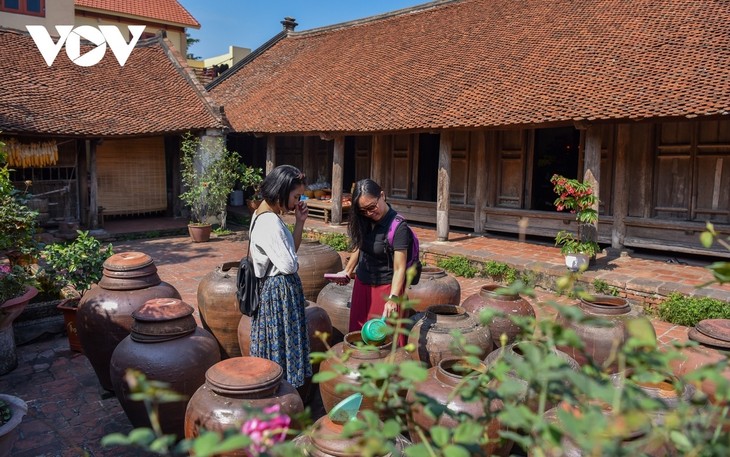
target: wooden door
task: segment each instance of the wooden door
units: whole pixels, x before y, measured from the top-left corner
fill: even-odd
[[[513,131],[501,131],[498,133],[497,148],[497,185],[496,206],[500,207],[517,208],[523,208],[524,200],[524,186],[523,188],[525,155],[526,136],[524,130],[515,130]]]
[[[469,132],[454,132],[453,137],[451,163],[450,199],[450,203],[463,204],[467,203],[469,179],[469,155],[470,137]]]
[[[410,186],[412,171],[412,164],[413,148],[412,135],[408,134],[403,134],[399,135],[393,135],[392,159],[391,168],[392,183],[390,191],[390,195],[397,198],[411,198],[410,190]]]

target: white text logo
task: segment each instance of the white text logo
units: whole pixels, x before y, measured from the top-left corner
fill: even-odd
[[[76,65],[87,67],[97,64],[105,56],[107,43],[121,66],[125,64],[145,28],[143,25],[133,25],[127,27],[132,37],[128,44],[116,26],[100,25],[98,29],[92,26],[84,25],[75,28],[69,25],[54,26],[59,36],[59,40],[55,43],[44,26],[36,25],[29,25],[25,27],[32,37],[48,66],[52,65],[65,42],[67,55]],[[82,38],[94,44],[95,48],[82,55],[80,46]]]

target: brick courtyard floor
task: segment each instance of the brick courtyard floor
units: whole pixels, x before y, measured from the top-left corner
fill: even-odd
[[[138,450],[104,449],[98,444],[102,436],[114,432],[128,433],[132,427],[115,398],[101,388],[86,357],[69,350],[65,335],[50,334],[18,347],[19,367],[0,377],[0,392],[18,396],[29,403],[29,411],[20,428],[20,437],[11,454],[15,457],[48,456],[142,456]],[[115,252],[142,251],[152,256],[157,266],[160,277],[177,288],[186,302],[197,307],[197,285],[203,277],[221,263],[239,260],[245,253],[246,244],[239,232],[230,236],[215,238],[207,243],[194,244],[185,236],[114,242]],[[712,278],[704,266],[667,263],[663,257],[631,256],[610,258],[600,254],[596,264],[583,274],[588,283],[599,279],[624,291],[630,298],[647,299],[674,291],[704,295],[730,301],[730,286],[715,286],[698,290],[694,286]],[[427,261],[446,255],[463,255],[478,261],[494,260],[506,263],[518,269],[529,269],[550,278],[565,274],[559,250],[551,246],[537,243],[526,243],[503,238],[474,236],[463,233],[451,233],[449,242],[437,242],[433,228],[416,227]],[[139,222],[109,221],[105,227],[109,233],[119,234],[128,231],[146,232],[184,227],[184,222],[172,220],[143,220]],[[686,340],[686,328],[652,320],[660,341]],[[530,300],[538,310],[538,316],[547,316],[539,304],[549,300],[567,304],[574,301],[538,288],[536,298]],[[484,278],[458,278],[463,299],[477,292],[488,280]],[[313,220],[306,224],[315,230],[344,232],[345,226],[335,227]]]

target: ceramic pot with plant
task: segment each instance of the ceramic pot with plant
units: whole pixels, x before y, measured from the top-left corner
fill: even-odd
[[[557,210],[562,211],[567,210],[574,214],[579,226],[579,230],[577,234],[564,230],[557,233],[555,240],[555,245],[561,247],[561,252],[566,258],[566,266],[572,271],[578,271],[587,267],[589,260],[601,250],[596,240],[595,225],[599,219],[597,210],[598,198],[590,184],[581,182],[576,179],[571,179],[555,174],[551,179],[554,191],[558,196],[554,202]]]
[[[9,457],[14,444],[18,435],[18,427],[26,414],[28,409],[26,402],[19,398],[14,396],[4,394],[0,394],[0,457]]]
[[[56,243],[46,246],[41,254],[46,274],[60,291],[64,300],[56,307],[62,312],[70,348],[74,352],[83,352],[76,325],[76,313],[79,302],[84,293],[101,280],[103,273],[103,264],[113,253],[112,244],[104,245],[86,231],[77,231],[78,235],[74,241],[66,243]]]
[[[190,208],[190,219],[189,230],[194,242],[208,241],[212,227],[211,222],[217,219],[220,220],[221,228],[225,230],[226,208],[228,197],[241,175],[240,155],[234,151],[228,151],[222,138],[208,139],[204,140],[194,136],[190,133],[186,133],[183,137],[181,145],[181,174],[183,186],[186,190],[180,195],[180,199]]]

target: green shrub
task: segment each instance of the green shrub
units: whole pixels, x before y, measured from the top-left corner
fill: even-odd
[[[504,263],[491,260],[484,263],[484,266],[480,276],[495,278],[496,281],[504,282],[508,285],[514,283],[517,278],[518,273],[517,270]]]
[[[346,235],[337,233],[326,233],[320,236],[319,241],[322,244],[328,245],[337,251],[344,251],[348,250],[349,244],[349,239]]]
[[[71,243],[56,243],[49,245],[42,251],[42,255],[47,265],[45,269],[47,273],[60,288],[71,286],[81,295],[102,278],[104,261],[113,254],[112,244],[105,247],[87,231],[77,231],[78,237]]]
[[[619,296],[619,291],[617,287],[610,286],[605,280],[595,279],[592,284],[594,289],[596,293],[601,294],[615,296]]]
[[[659,306],[658,312],[661,319],[670,323],[691,327],[696,325],[700,321],[704,319],[715,319],[719,318],[726,319],[730,318],[730,304],[719,300],[706,297],[691,297],[683,295],[679,293],[671,293],[667,300],[663,301]]]
[[[457,276],[468,278],[472,278],[476,276],[479,270],[471,264],[470,260],[463,256],[451,256],[437,261],[437,265],[438,267],[450,272]]]

